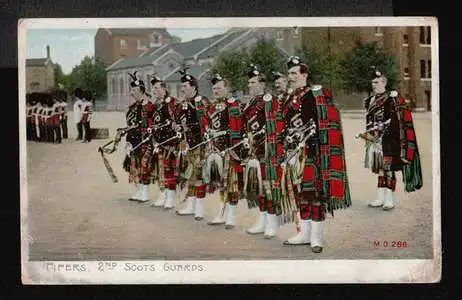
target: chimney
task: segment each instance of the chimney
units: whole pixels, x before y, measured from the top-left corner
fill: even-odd
[[[46,47],[47,57],[47,59],[50,59],[50,48],[48,44]]]

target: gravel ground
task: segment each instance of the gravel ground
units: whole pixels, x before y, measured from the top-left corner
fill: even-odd
[[[75,142],[76,132],[71,113],[69,122],[70,138],[61,144],[27,143],[28,206],[24,224],[28,225],[29,260],[123,260],[142,259],[151,260],[164,259],[168,260],[291,259],[428,259],[433,257],[432,125],[430,113],[417,113],[414,118],[422,160],[424,187],[419,191],[409,194],[405,193],[400,173],[396,192],[397,208],[388,212],[367,207],[368,202],[375,198],[377,178],[363,167],[363,143],[353,138],[364,126],[364,121],[359,114],[344,115],[343,123],[353,206],[345,210],[336,212],[335,217],[328,216],[324,226],[325,248],[321,254],[313,254],[308,246],[284,247],[281,243],[295,232],[294,225],[285,225],[274,239],[266,240],[261,236],[250,236],[244,232],[253,222],[258,214],[258,210],[249,210],[243,200],[238,207],[238,223],[234,230],[226,230],[222,227],[211,227],[206,224],[206,220],[213,218],[220,205],[217,197],[209,197],[206,202],[205,220],[197,223],[192,217],[183,217],[142,204],[133,203],[126,200],[136,191],[133,185],[128,184],[128,179],[121,166],[124,156],[122,149],[107,157],[120,180],[116,185],[110,180],[97,149],[106,140],[94,140],[90,143]],[[97,112],[92,127],[108,127],[112,138],[115,128],[124,126],[123,113],[111,112]],[[150,198],[155,199],[158,193],[156,186],[150,186]],[[381,241],[381,246],[374,246],[374,241]],[[399,242],[400,246],[392,247],[393,242]]]

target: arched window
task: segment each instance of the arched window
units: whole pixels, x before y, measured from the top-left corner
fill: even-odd
[[[123,77],[120,77],[119,83],[120,81],[120,88],[119,86],[120,90],[120,94],[123,94],[124,92],[124,81]]]
[[[110,90],[112,94],[115,94],[116,92],[116,79],[113,77],[111,81],[111,88]]]

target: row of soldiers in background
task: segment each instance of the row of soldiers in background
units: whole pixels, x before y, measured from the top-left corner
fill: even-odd
[[[260,212],[257,222],[246,232],[250,234],[261,234],[266,238],[273,238],[282,224],[296,223],[297,233],[282,244],[287,245],[310,245],[313,252],[320,253],[323,248],[323,223],[327,214],[351,206],[341,118],[330,91],[320,85],[308,85],[308,67],[297,57],[291,57],[288,63],[288,75],[278,74],[275,84],[279,94],[275,96],[266,91],[266,79],[255,64],[251,66],[248,75],[250,102],[244,103],[229,94],[229,81],[217,74],[212,78],[213,98],[209,100],[199,94],[197,80],[185,71],[181,72],[182,91],[186,100],[181,101],[169,96],[164,82],[154,75],[151,81],[153,98],[148,94],[143,81],[132,74],[131,95],[137,100],[129,107],[126,117],[127,127],[120,130],[126,134],[126,156],[123,165],[129,176],[129,182],[138,185],[138,191],[130,200],[142,202],[148,201],[148,185],[156,182],[164,192],[152,205],[168,210],[176,207],[177,187],[187,188],[185,208],[177,211],[177,215],[193,215],[196,221],[203,220],[205,196],[219,190],[223,206],[209,225],[225,225],[226,229],[233,229],[237,222],[236,209],[240,200],[246,199],[249,209],[258,207]],[[377,158],[380,152],[371,152],[380,167],[374,166],[374,173],[380,172],[379,189],[387,188],[391,191],[380,194],[380,201],[374,201],[374,206],[384,205],[384,194],[389,203],[387,209],[394,206],[394,184],[394,171],[403,170],[407,192],[420,188],[418,155],[411,117],[404,107],[402,97],[387,90],[381,91],[367,103],[376,110],[367,114],[373,120],[362,137],[376,134],[381,138],[372,141],[383,149],[381,160]],[[393,125],[388,131],[375,125],[390,117]],[[394,145],[382,147],[381,142]]]
[[[93,104],[92,106],[93,95],[91,91],[87,90],[83,90],[80,88],[76,88],[74,92],[75,102],[73,107],[74,115],[74,119],[76,123],[78,135],[76,140],[82,140],[83,143],[91,141],[92,137],[91,122],[93,114]]]
[[[26,94],[26,136],[28,141],[36,141],[52,143],[61,143],[63,139],[68,139],[67,114],[67,93],[59,90],[48,93],[31,93]]]

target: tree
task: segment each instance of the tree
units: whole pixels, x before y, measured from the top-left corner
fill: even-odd
[[[70,75],[70,79],[68,83],[68,87],[72,93],[77,86],[83,89],[92,91],[95,99],[98,99],[106,94],[106,66],[102,60],[96,59],[93,57],[86,56],[79,65],[74,67]]]
[[[277,72],[286,73],[287,71],[286,61],[285,57],[282,53],[277,47],[274,40],[261,40],[253,47],[249,51],[249,56],[250,62],[255,64],[260,67],[260,71],[264,73],[270,86],[272,86],[274,81],[274,76],[271,72]]]
[[[57,63],[54,63],[53,65],[53,69],[55,82],[54,87],[58,89],[62,84],[62,86],[66,86],[66,75],[63,73],[61,65]]]
[[[231,92],[234,93],[241,91],[245,91],[247,88],[247,75],[249,63],[249,54],[245,51],[235,51],[231,52],[222,52],[220,53],[210,71],[210,76],[212,76],[217,73],[218,73],[222,76],[228,80],[231,86]]]
[[[180,43],[182,42],[182,38],[178,36],[172,35],[172,44]]]
[[[382,48],[375,43],[371,43],[367,44],[357,44],[340,62],[342,73],[342,78],[343,88],[347,93],[358,92],[371,92],[371,81],[373,73],[372,67],[374,66],[387,76],[388,82],[388,87],[392,89],[396,88],[399,83],[398,68],[394,57],[390,55]]]
[[[337,89],[341,84],[342,79],[340,73],[339,58],[329,53],[328,49],[317,46],[311,47],[306,47],[305,45],[301,48],[296,50],[296,54],[300,57],[300,59],[306,63],[308,67],[309,76],[308,80],[310,84],[316,84],[325,85],[332,89]]]
[[[214,64],[211,69],[210,74],[211,75],[218,73],[228,79],[231,85],[231,89],[233,93],[248,91],[248,79],[247,75],[250,63],[258,65],[260,70],[265,74],[270,87],[271,87],[274,80],[273,71],[286,72],[285,57],[277,47],[273,41],[269,40],[260,40],[258,43],[249,49],[242,49],[238,51],[228,52],[221,52],[216,59]]]

